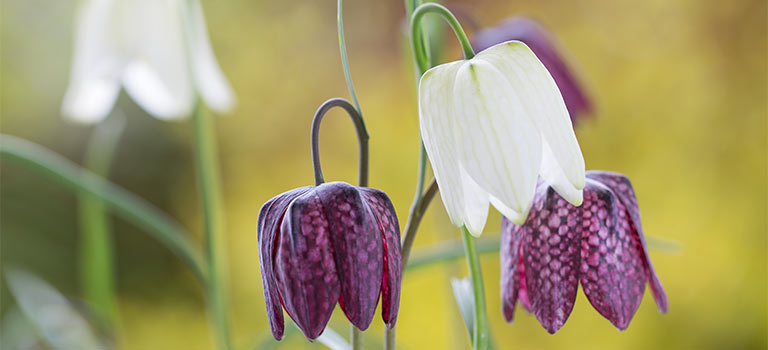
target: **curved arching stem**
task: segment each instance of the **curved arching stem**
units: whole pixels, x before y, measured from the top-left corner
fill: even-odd
[[[441,5],[436,3],[426,3],[419,6],[413,13],[411,18],[410,29],[411,42],[416,62],[421,74],[425,73],[430,67],[429,60],[423,46],[419,45],[418,34],[419,24],[424,15],[428,13],[434,13],[440,15],[447,22],[454,32],[461,46],[464,57],[466,60],[473,58],[475,55],[474,51],[466,34],[456,18],[448,9]]]
[[[368,143],[369,137],[362,118],[355,107],[348,101],[342,98],[332,98],[323,103],[317,110],[313,119],[311,131],[311,151],[315,181],[315,185],[321,185],[324,181],[319,154],[319,129],[323,118],[328,111],[335,107],[339,107],[344,109],[353,121],[357,134],[359,149],[359,172],[358,185],[364,187],[368,187]]]

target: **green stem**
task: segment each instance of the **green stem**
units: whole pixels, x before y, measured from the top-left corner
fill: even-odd
[[[110,329],[114,328],[117,318],[117,309],[115,299],[114,263],[112,236],[109,218],[104,201],[98,197],[81,190],[78,195],[79,217],[81,235],[80,252],[80,274],[83,297],[93,306],[98,319],[105,321]],[[125,120],[122,115],[118,114],[107,119],[95,127],[85,153],[84,166],[98,176],[107,177],[118,141],[125,125]]]
[[[402,238],[401,247],[401,258],[403,267],[407,266],[410,253],[419,225],[431,201],[438,192],[438,187],[436,181],[433,179],[429,186],[425,192],[416,198],[410,210],[404,233]]]
[[[204,222],[204,252],[207,264],[208,280],[206,286],[207,302],[211,319],[216,329],[216,339],[219,349],[230,349],[229,322],[229,309],[228,300],[225,293],[227,282],[221,251],[224,246],[222,210],[218,161],[217,156],[214,126],[209,114],[204,111],[202,105],[198,99],[193,114],[193,121],[195,132],[195,150],[198,186],[200,192]]]
[[[410,40],[418,71],[417,80],[434,64],[428,53],[426,40],[426,36],[423,32],[420,21],[424,15],[431,12],[441,15],[450,25],[457,37],[462,47],[465,59],[474,58],[474,52],[465,33],[455,17],[451,12],[441,5],[434,3],[423,4],[418,6],[418,0],[405,0],[406,13],[410,21]],[[419,146],[419,158],[417,180],[417,187],[402,240],[401,248],[402,266],[406,267],[415,236],[422,218],[437,191],[437,185],[434,179],[425,193],[423,191],[426,173],[427,155],[423,142],[420,137]],[[385,333],[385,350],[395,350],[395,329],[386,328]]]
[[[422,74],[428,70],[430,64],[428,55],[422,46],[421,49],[418,44],[419,40],[419,25],[422,18],[428,13],[432,13],[440,15],[450,26],[456,35],[462,48],[463,54],[466,60],[473,58],[475,54],[472,48],[468,38],[463,29],[456,18],[448,9],[441,5],[436,3],[425,3],[416,8],[412,15],[410,31],[411,35],[411,41],[413,50],[417,65]]]
[[[345,40],[343,25],[343,21],[342,0],[337,0],[337,24],[339,43],[340,53],[344,72],[346,81],[350,95],[356,108],[361,120],[363,120],[362,128],[366,136],[368,136],[367,129],[366,129],[362,112],[355,90],[350,71]]]
[[[57,154],[39,145],[10,135],[0,134],[0,154],[7,159],[14,161],[55,181],[74,191],[82,191],[100,198],[122,218],[138,226],[167,247],[184,261],[202,283],[206,282],[207,276],[204,272],[200,253],[189,240],[187,232],[183,227],[154,206],[137,196],[93,173],[78,166]]]
[[[489,336],[488,323],[486,311],[484,287],[481,266],[477,249],[475,239],[469,232],[466,227],[462,227],[466,255],[472,284],[474,300],[474,307],[473,350],[484,350],[488,349],[489,343]]]
[[[352,349],[363,349],[363,331],[360,330],[353,325],[351,325],[350,328],[350,342],[352,346]]]

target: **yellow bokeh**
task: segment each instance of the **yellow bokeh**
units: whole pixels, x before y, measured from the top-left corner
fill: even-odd
[[[588,169],[614,170],[627,174],[635,186],[647,235],[678,243],[677,251],[651,250],[652,260],[669,296],[669,313],[659,315],[649,291],[627,330],[622,333],[601,317],[580,292],[571,318],[556,335],[549,335],[533,317],[518,309],[514,325],[503,322],[499,300],[499,254],[485,254],[482,260],[492,332],[498,349],[762,349],[768,347],[766,313],[768,262],[767,114],[768,84],[767,9],[765,0],[718,1],[672,0],[496,1],[449,1],[469,33],[517,14],[536,18],[553,31],[596,103],[596,112],[576,128]],[[240,349],[255,349],[272,343],[264,308],[255,227],[260,206],[274,195],[313,182],[309,142],[310,121],[317,107],[329,97],[348,97],[337,45],[335,1],[203,1],[208,27],[219,62],[237,94],[238,106],[230,115],[216,116],[224,196],[234,344]],[[371,186],[385,191],[394,203],[403,227],[415,187],[418,141],[414,75],[405,40],[402,1],[347,1],[344,15],[352,74],[370,135]],[[62,120],[59,109],[69,75],[76,1],[4,0],[2,4],[0,82],[1,133],[25,137],[79,162],[92,128]],[[117,343],[124,349],[208,349],[212,347],[201,291],[193,277],[173,255],[132,225],[115,218],[118,297],[121,318]],[[78,297],[76,205],[72,194],[23,168],[4,161],[0,172],[2,263],[24,266],[48,280],[66,295]],[[121,139],[110,179],[148,199],[199,234],[201,227],[191,147],[193,139],[191,121],[165,122],[150,118],[123,93],[116,106],[128,117],[127,129]],[[399,349],[469,349],[468,335],[450,289],[450,278],[467,276],[465,262],[461,259],[405,273],[397,331]],[[321,132],[321,157],[326,180],[356,181],[357,146],[353,126],[340,111],[329,113]],[[460,239],[460,232],[450,225],[439,198],[435,200],[422,224],[414,250],[440,241]],[[293,329],[277,349],[317,348]],[[378,315],[365,335],[369,348],[380,348],[383,326]],[[348,324],[338,308],[330,325],[346,337]],[[446,60],[461,57],[456,43],[447,29]],[[485,235],[498,236],[499,216],[493,211]],[[7,310],[14,301],[4,296],[0,305]]]

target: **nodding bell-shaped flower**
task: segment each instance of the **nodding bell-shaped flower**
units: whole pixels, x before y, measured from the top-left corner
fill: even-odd
[[[581,85],[561,54],[555,39],[551,33],[540,23],[532,19],[524,17],[512,17],[493,27],[485,29],[475,34],[472,41],[473,49],[480,51],[500,43],[512,40],[518,40],[528,45],[533,52],[539,59],[551,74],[560,90],[573,122],[576,124],[581,117],[592,112],[592,104]]]
[[[343,107],[349,112],[356,124],[361,143],[361,182],[365,182],[367,170],[367,137],[356,110],[344,100],[334,98],[322,106],[316,115],[312,133],[313,137],[312,149],[317,185],[294,189],[272,198],[261,208],[258,221],[259,255],[268,320],[274,337],[280,341],[284,330],[283,307],[309,340],[317,338],[324,330],[337,302],[353,325],[363,331],[371,324],[380,295],[382,303],[382,317],[388,328],[395,326],[399,305],[401,270],[401,253],[399,224],[391,201],[384,192],[372,188],[353,186],[343,182],[323,183],[317,151],[317,132],[320,120],[327,110],[334,106]]]
[[[87,0],[82,6],[76,27],[75,42],[70,81],[62,106],[62,113],[67,117],[80,122],[98,122],[109,114],[117,98],[121,86],[146,112],[160,119],[175,119],[185,117],[191,113],[196,97],[200,95],[208,107],[218,112],[225,112],[235,104],[231,87],[219,67],[210,44],[201,6],[198,0]]]
[[[581,204],[583,188],[585,184],[585,164],[565,104],[558,88],[549,72],[525,44],[518,41],[509,41],[488,48],[472,58],[439,65],[427,71],[421,78],[419,86],[419,110],[421,135],[442,195],[442,199],[452,223],[457,226],[465,225],[472,234],[480,235],[486,222],[489,202],[513,222],[523,223],[530,208],[539,175],[567,200],[575,205]]]
[[[572,311],[579,282],[594,308],[620,330],[627,328],[643,297],[646,283],[648,281],[659,309],[664,314],[667,309],[667,297],[651,263],[646,247],[635,193],[628,178],[622,174],[599,171],[588,171],[583,203],[579,208],[569,204],[544,183],[539,184],[531,213],[524,225],[518,226],[503,217],[501,235],[501,292],[504,318],[511,323],[517,301],[534,314],[548,333],[554,333],[562,327]]]

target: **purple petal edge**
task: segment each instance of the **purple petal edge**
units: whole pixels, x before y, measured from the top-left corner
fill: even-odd
[[[382,318],[386,325],[390,328],[394,327],[396,323],[399,307],[401,279],[401,256],[400,233],[399,224],[394,207],[391,202],[388,196],[382,191],[370,188],[359,188],[360,192],[366,200],[374,215],[378,222],[384,244],[384,268],[381,291],[382,314]]]
[[[273,337],[277,340],[281,340],[284,334],[284,322],[281,303],[278,291],[277,283],[273,268],[274,265],[273,256],[276,230],[288,205],[297,197],[309,190],[311,187],[303,187],[280,194],[271,199],[264,204],[260,210],[258,220],[257,233],[259,248],[259,255],[264,297],[266,305],[267,317]]]
[[[639,208],[634,190],[628,177],[620,173],[592,170],[587,172],[587,177],[598,181],[604,184],[614,192],[625,207],[631,220],[632,231],[637,235],[643,255],[643,259],[648,280],[658,308],[661,313],[666,313],[668,309],[668,301],[666,293],[656,273],[650,258],[645,240],[641,222]]]
[[[584,202],[581,207],[583,216],[582,227],[580,280],[585,294],[594,308],[620,330],[625,330],[639,307],[645,288],[646,278],[641,251],[636,236],[632,234],[629,218],[623,205],[610,188],[592,179],[587,179],[584,195]]]

